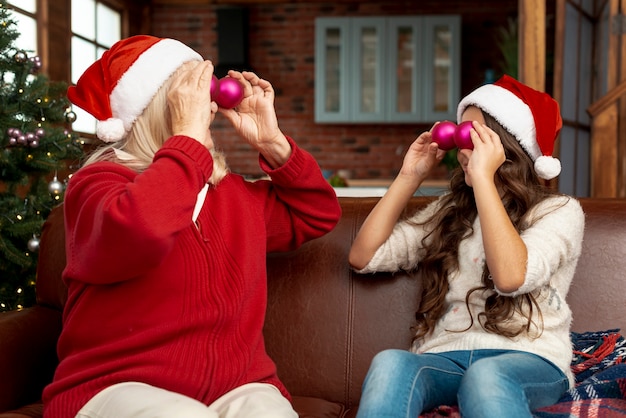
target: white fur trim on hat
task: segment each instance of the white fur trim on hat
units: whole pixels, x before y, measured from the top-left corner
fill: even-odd
[[[539,177],[546,180],[550,180],[556,177],[560,174],[561,170],[561,164],[559,160],[550,156],[544,156],[542,155],[537,158],[534,163],[534,167],[535,171]]]
[[[104,142],[110,143],[111,142],[115,142],[123,138],[126,132],[123,123],[120,119],[111,118],[105,121],[97,121],[97,126],[96,134],[98,138]]]
[[[457,110],[457,119],[460,124],[462,115],[466,108],[471,105],[476,106],[493,117],[509,132],[515,137],[525,151],[531,158],[534,162],[542,153],[536,139],[536,132],[534,118],[531,110],[528,105],[517,96],[509,90],[493,84],[487,84],[478,88],[460,101]]]
[[[110,96],[110,105],[113,118],[121,121],[123,125],[123,131],[120,136],[117,124],[113,127],[106,126],[111,120],[105,122],[106,127],[98,128],[98,132],[102,131],[107,134],[110,142],[114,142],[124,137],[130,130],[135,120],[145,109],[164,82],[184,63],[190,61],[203,61],[201,55],[181,42],[173,39],[162,39],[143,52],[118,81]],[[105,139],[98,134],[101,139]]]

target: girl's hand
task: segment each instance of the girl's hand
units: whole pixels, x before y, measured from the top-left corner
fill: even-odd
[[[238,80],[243,86],[244,96],[240,104],[235,109],[218,109],[231,122],[237,132],[241,135],[243,139],[260,152],[274,168],[279,166],[286,162],[291,153],[291,148],[285,136],[279,128],[274,105],[275,94],[272,85],[266,80],[262,79],[252,72],[240,72],[231,70],[227,75]]]
[[[167,99],[171,117],[172,131],[173,135],[185,135],[195,139],[200,142],[208,149],[214,148],[209,130],[210,124],[218,106],[211,101],[210,88],[214,67],[211,61],[203,62],[192,62],[184,64],[180,71],[173,79],[167,94]]]
[[[494,176],[498,168],[504,163],[506,158],[503,146],[499,135],[487,126],[475,121],[472,124],[473,128],[470,133],[474,147],[468,162],[467,171],[473,183],[481,179],[486,179],[493,182]]]
[[[404,158],[402,168],[401,166],[400,175],[414,177],[418,177],[420,181],[427,177],[431,170],[439,164],[445,155],[446,151],[439,149],[438,145],[432,141],[432,136],[430,131],[421,134],[410,146]]]

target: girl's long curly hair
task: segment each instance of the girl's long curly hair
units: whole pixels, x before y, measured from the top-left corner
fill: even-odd
[[[416,313],[415,340],[419,341],[432,332],[437,322],[446,312],[445,297],[449,289],[448,276],[458,269],[459,246],[462,240],[472,235],[474,231],[472,226],[477,216],[477,210],[474,198],[473,189],[466,184],[464,171],[459,166],[452,174],[450,185],[450,193],[442,197],[441,209],[425,222],[437,226],[423,239],[424,256],[416,273],[424,286],[420,304]],[[545,185],[535,172],[533,162],[514,137],[489,115],[483,112],[486,124],[500,136],[505,151],[506,161],[497,170],[495,176],[496,185],[502,197],[503,204],[515,228],[520,232],[529,227],[528,212],[537,204],[543,200],[558,193]],[[514,337],[522,333],[528,333],[535,324],[532,319],[535,308],[540,319],[542,314],[533,295],[525,294],[514,297],[502,296],[495,292],[493,282],[489,277],[489,270],[485,263],[481,285],[469,290],[466,296],[466,305],[471,317],[471,322],[467,329],[472,326],[475,320],[469,307],[470,296],[475,292],[485,292],[490,295],[486,298],[484,310],[478,314],[477,320],[486,331],[510,337]],[[508,321],[516,313],[520,313],[526,322]],[[542,325],[537,328],[541,334]]]

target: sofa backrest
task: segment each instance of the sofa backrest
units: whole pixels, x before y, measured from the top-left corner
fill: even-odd
[[[580,200],[586,215],[585,233],[582,252],[567,300],[573,312],[573,321],[572,330],[578,332],[604,330],[614,328],[620,328],[626,334],[626,199],[594,199],[588,198]]]
[[[36,289],[36,296],[38,304],[54,308],[61,310],[67,298],[67,290],[61,278],[62,273],[66,263],[65,236],[63,212],[63,205],[62,204],[53,208],[42,228],[38,258]]]
[[[369,361],[380,350],[390,347],[405,348],[409,346],[412,336],[410,326],[419,301],[419,283],[406,273],[377,275],[359,278],[349,267],[347,257],[354,236],[375,202],[377,198],[340,198],[343,213],[340,222],[329,234],[306,244],[298,250],[290,253],[270,254],[268,260],[269,299],[265,330],[267,351],[277,363],[279,376],[292,394],[320,398],[352,407],[360,398],[361,383],[369,366]]]
[[[359,402],[361,385],[373,356],[384,348],[408,348],[411,341],[413,320],[419,300],[420,284],[407,273],[360,275],[350,270],[347,259],[350,246],[356,233],[379,198],[342,198],[343,215],[337,227],[330,233],[291,253],[271,254],[268,259],[269,289],[269,303],[265,330],[267,350],[277,363],[279,376],[293,394],[323,398],[352,407]],[[581,199],[587,217],[583,251],[568,299],[574,314],[573,330],[581,332],[617,328],[626,329],[626,211],[626,200]],[[431,202],[431,197],[414,197],[410,203],[411,211]]]
[[[279,375],[293,395],[317,397],[351,407],[358,403],[362,382],[373,356],[384,348],[407,348],[411,341],[414,313],[419,302],[420,284],[407,273],[359,275],[350,270],[347,259],[350,246],[360,226],[379,198],[341,197],[340,201],[343,212],[341,220],[335,229],[325,236],[305,244],[297,251],[268,255],[268,306],[265,330],[267,350],[277,364]],[[586,229],[582,253],[568,299],[574,315],[573,330],[581,332],[620,328],[626,331],[626,203],[626,199],[589,199],[580,199],[586,214]],[[43,229],[40,246],[37,287],[38,303],[61,310],[66,298],[66,291],[61,279],[61,273],[65,263],[64,235],[62,205],[52,211]],[[410,210],[415,210],[431,201],[431,197],[414,197],[410,203]]]

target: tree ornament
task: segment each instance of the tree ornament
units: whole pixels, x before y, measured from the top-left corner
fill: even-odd
[[[34,57],[30,57],[29,59],[32,64],[31,74],[32,73],[36,73],[41,69],[42,65],[41,60],[39,56],[32,56]]]
[[[0,73],[2,77],[2,87],[0,91],[1,114],[0,123],[0,196],[0,312],[31,306],[36,302],[35,289],[37,262],[37,253],[33,252],[41,237],[40,229],[54,206],[61,202],[67,189],[65,179],[77,169],[84,156],[83,144],[76,142],[74,136],[64,136],[63,130],[70,127],[65,114],[73,107],[67,96],[68,83],[50,81],[43,71],[41,64],[45,57],[19,46],[14,42],[22,30],[17,27],[13,12],[4,1],[0,1]],[[68,173],[50,182],[57,172]],[[24,197],[28,197],[28,204],[23,206]]]
[[[28,250],[32,252],[34,252],[38,251],[40,243],[40,241],[38,237],[34,234],[33,233],[33,237],[28,241],[27,246]]]
[[[65,116],[68,123],[72,123],[76,121],[77,117],[76,113],[70,110],[70,111],[67,112]]]
[[[8,128],[7,130],[7,134],[11,137],[16,138],[22,135],[22,131],[20,129],[16,128]]]
[[[21,51],[17,51],[14,56],[14,60],[19,63],[23,63],[27,61],[28,58],[26,53],[24,51],[20,50]]]
[[[53,195],[60,195],[63,191],[63,187],[64,189],[63,183],[59,181],[56,175],[55,175],[53,179],[48,185],[48,191]]]

